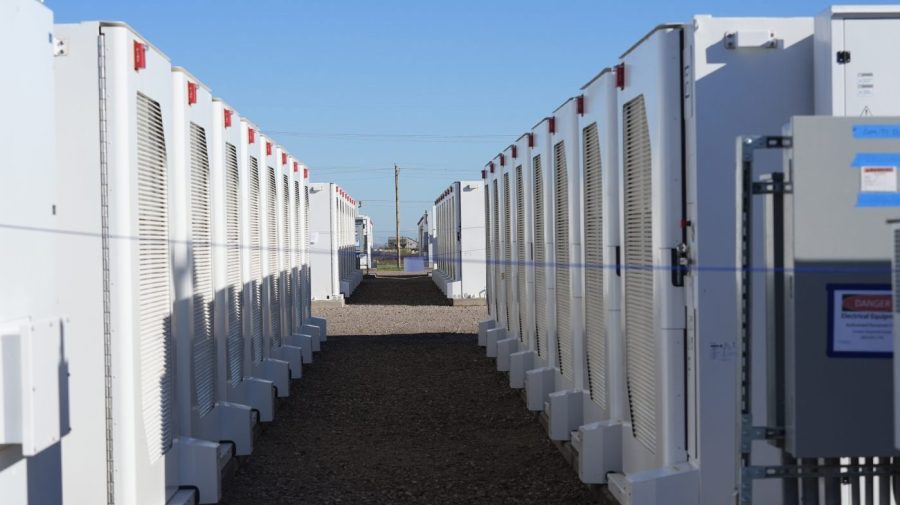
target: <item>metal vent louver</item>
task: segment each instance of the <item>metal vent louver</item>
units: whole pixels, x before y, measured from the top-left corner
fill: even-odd
[[[251,156],[249,160],[250,164],[249,198],[248,207],[249,211],[250,259],[250,277],[253,284],[250,303],[251,317],[251,344],[252,360],[257,363],[261,362],[263,358],[263,329],[261,299],[263,279],[262,258],[261,219],[259,204],[261,189],[261,185],[258,160]]]
[[[506,312],[507,328],[512,329],[511,320],[511,315],[515,303],[515,299],[511,294],[514,288],[512,281],[512,268],[511,219],[511,202],[509,173],[503,173],[503,188],[504,200],[503,213],[504,219],[503,223],[504,243],[504,250],[503,257],[504,265],[503,270],[505,274]]]
[[[272,338],[271,347],[281,346],[280,317],[280,305],[281,301],[279,276],[277,222],[277,182],[274,167],[267,167],[267,183],[266,216],[268,271],[270,289],[269,320]]]
[[[525,272],[526,256],[525,216],[523,168],[521,164],[516,167],[516,225],[517,247],[517,258],[516,269],[517,273],[518,311],[519,334],[520,342],[524,343],[526,340],[523,322],[523,302],[526,298],[526,276]]]
[[[572,361],[571,302],[569,236],[568,184],[567,164],[564,141],[554,145],[554,180],[555,210],[554,214],[555,250],[556,305],[557,311],[557,345],[559,356],[559,368],[563,376],[573,380]]]
[[[500,209],[498,180],[494,179],[492,185],[492,241],[491,239],[492,256],[494,260],[494,281],[495,291],[498,293],[502,292],[503,284],[503,276],[502,253],[500,247],[499,207]],[[502,313],[505,312],[500,305],[503,298],[495,295],[495,300],[497,304],[498,317],[503,317]],[[502,320],[498,319],[498,325]]]
[[[293,306],[293,294],[292,290],[293,286],[291,269],[293,252],[290,240],[290,221],[289,217],[290,209],[290,184],[288,174],[282,174],[282,193],[283,197],[282,202],[283,215],[282,228],[282,244],[283,264],[282,273],[285,285],[284,303],[286,307],[285,313],[288,325],[287,328],[292,328],[292,318],[291,309]]]
[[[137,116],[138,228],[138,298],[137,303],[140,358],[141,407],[147,445],[151,461],[155,462],[171,447],[173,414],[173,353],[171,333],[170,266],[169,255],[167,165],[162,113],[159,103],[138,92],[136,108]]]
[[[309,191],[309,186],[304,186],[304,223],[305,235],[304,237],[305,265],[304,269],[305,273],[304,277],[305,289],[304,320],[311,317],[311,272],[309,266],[309,251],[308,244],[310,204]]]
[[[493,280],[493,260],[491,252],[491,248],[490,203],[490,193],[486,189],[484,192],[485,234],[486,246],[485,250],[486,258],[486,274],[489,281],[487,285],[486,296],[486,301],[489,315],[493,315],[491,301],[493,294],[490,280]],[[442,251],[441,241],[439,241],[439,247]]]
[[[584,197],[585,201],[584,220],[585,260],[586,264],[585,277],[585,337],[587,341],[587,359],[589,386],[592,400],[602,408],[607,409],[607,336],[605,316],[604,281],[605,273],[603,231],[604,222],[602,209],[603,203],[602,171],[597,123],[593,123],[583,130],[584,169],[585,175]]]
[[[533,158],[535,211],[534,224],[534,237],[535,289],[535,329],[537,341],[537,351],[539,356],[546,359],[548,351],[547,346],[547,336],[544,330],[546,323],[546,289],[545,266],[546,259],[545,250],[545,209],[544,202],[542,165],[541,154]]]
[[[225,163],[226,193],[225,201],[226,213],[226,275],[228,303],[228,330],[226,346],[229,382],[234,386],[238,384],[243,376],[243,351],[241,306],[240,302],[242,293],[239,190],[240,186],[240,179],[236,146],[226,142]]]
[[[623,125],[624,195],[624,286],[625,314],[624,335],[626,343],[627,383],[633,434],[650,452],[656,453],[656,347],[654,343],[653,280],[651,147],[643,95],[625,104]]]
[[[298,285],[294,287],[295,293],[292,293],[298,298],[294,302],[295,326],[299,330],[303,316],[302,312],[304,303],[304,295],[301,291],[300,273],[300,266],[302,262],[302,239],[303,235],[301,215],[302,215],[302,202],[299,181],[294,181],[293,186],[295,222],[294,245],[293,243],[294,253],[293,251],[294,262],[291,267],[295,267],[297,277],[296,281]]]
[[[209,162],[205,129],[194,123],[190,123],[191,231],[192,272],[193,290],[193,316],[192,369],[197,407],[201,416],[212,410],[214,403],[215,354],[211,328],[211,318],[213,294],[209,184]]]

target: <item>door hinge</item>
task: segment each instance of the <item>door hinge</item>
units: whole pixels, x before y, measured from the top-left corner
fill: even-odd
[[[838,51],[836,54],[836,62],[839,64],[845,64],[851,62],[851,53],[848,51]]]

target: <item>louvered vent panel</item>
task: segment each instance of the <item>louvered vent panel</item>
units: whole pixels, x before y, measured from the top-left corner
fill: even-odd
[[[515,302],[515,297],[511,295],[514,291],[514,287],[512,281],[512,245],[511,200],[509,174],[508,172],[503,174],[503,192],[504,196],[503,215],[504,249],[503,261],[504,261],[506,305],[506,310],[507,328],[512,329],[511,320]]]
[[[138,92],[137,108],[138,236],[138,302],[137,306],[140,349],[141,407],[150,459],[154,463],[171,447],[173,431],[173,353],[171,331],[170,271],[167,202],[167,165],[162,113],[159,103]]]
[[[190,193],[191,207],[191,236],[193,295],[193,311],[194,341],[192,350],[195,397],[200,415],[204,415],[213,409],[214,400],[215,353],[208,350],[212,345],[211,316],[213,296],[209,184],[209,163],[205,129],[194,123],[190,123],[190,134],[191,189]]]
[[[296,281],[298,285],[294,287],[294,294],[297,298],[294,303],[295,325],[298,331],[303,318],[302,309],[304,302],[304,296],[300,288],[302,284],[300,280],[300,268],[302,261],[302,239],[303,235],[301,215],[302,217],[302,201],[299,181],[294,181],[293,185],[295,224],[293,250],[294,262],[292,266],[295,267],[297,276]]]
[[[280,293],[278,250],[279,246],[277,232],[277,182],[274,168],[267,167],[267,195],[266,216],[268,271],[270,282],[270,297],[269,316],[272,340],[270,344],[274,347],[281,346],[280,309],[281,300]]]
[[[309,266],[309,250],[308,245],[309,223],[310,206],[309,191],[309,186],[304,186],[304,204],[305,208],[304,219],[304,228],[306,232],[304,239],[304,251],[306,251],[305,266],[305,275],[304,279],[305,283],[305,290],[304,319],[311,317],[311,272]]]
[[[555,208],[554,217],[555,239],[555,267],[557,322],[557,342],[560,372],[568,379],[573,379],[572,360],[571,305],[570,272],[569,233],[568,190],[568,176],[564,142],[559,142],[554,147],[554,197]]]
[[[589,385],[592,400],[602,408],[607,409],[607,335],[605,317],[605,303],[603,286],[605,273],[603,233],[603,215],[602,211],[603,199],[602,172],[597,124],[593,123],[583,130],[583,140],[585,181],[584,194],[585,203],[584,220],[585,260],[586,264],[585,275],[585,337],[587,341],[587,358]]]
[[[494,281],[495,289],[498,294],[503,292],[503,264],[502,251],[500,245],[500,217],[499,184],[497,179],[493,179],[492,188],[492,240],[491,244],[493,249],[492,256],[494,259]],[[496,296],[495,300],[497,304],[498,317],[505,318],[505,308],[501,306],[502,296]],[[498,319],[498,324],[503,320]]]
[[[288,174],[282,174],[282,205],[283,211],[282,234],[282,252],[284,263],[282,268],[282,272],[284,276],[285,288],[284,302],[286,307],[285,313],[288,324],[287,328],[292,328],[292,315],[290,311],[293,306],[293,294],[292,290],[293,286],[291,267],[293,263],[292,259],[294,254],[290,239],[290,221],[289,217],[290,211],[290,184]]]
[[[535,278],[535,329],[537,340],[537,351],[540,357],[546,359],[548,355],[546,328],[546,289],[545,266],[546,259],[545,250],[545,207],[544,202],[542,164],[541,155],[533,157],[534,187],[534,246]]]
[[[493,283],[489,282],[493,279],[493,265],[491,233],[490,204],[490,192],[485,187],[484,195],[485,231],[486,247],[485,251],[486,257],[486,276],[488,280],[486,292],[486,301],[489,315],[493,315],[491,301],[494,295],[491,287]],[[439,242],[439,247],[442,251],[443,248]]]
[[[516,225],[517,247],[517,258],[516,269],[517,273],[518,311],[518,323],[520,342],[524,343],[526,340],[526,336],[525,328],[523,324],[523,303],[526,299],[526,282],[525,265],[527,260],[526,255],[525,218],[523,167],[520,164],[516,169],[516,178],[515,182],[516,190]]]
[[[253,362],[260,363],[263,357],[263,326],[261,300],[261,291],[263,282],[262,263],[262,248],[260,204],[261,184],[258,160],[251,156],[250,161],[249,207],[250,263],[250,274],[253,287],[250,306],[252,322],[251,329],[251,349]]]
[[[226,193],[225,197],[226,217],[226,281],[228,285],[228,331],[226,345],[229,381],[233,385],[237,385],[243,377],[243,350],[241,308],[240,302],[242,293],[239,192],[240,182],[236,147],[232,144],[226,142],[225,163]]]
[[[651,198],[651,148],[643,95],[624,105],[623,143],[624,233],[624,256],[625,326],[627,382],[633,434],[651,452],[656,452],[656,348],[654,344],[653,289],[653,266]]]

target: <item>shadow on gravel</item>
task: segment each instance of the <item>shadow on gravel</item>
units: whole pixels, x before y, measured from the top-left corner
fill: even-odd
[[[392,274],[385,276],[367,276],[352,295],[346,302],[347,305],[396,305],[419,306],[448,306],[452,304],[437,287],[432,280],[430,276],[421,274]]]
[[[500,504],[533,505],[599,503],[599,497],[584,486],[559,454],[532,413],[526,411],[519,392],[509,388],[507,376],[497,372],[471,334],[426,333],[409,335],[361,335],[330,337],[282,406],[259,440],[252,455],[225,488],[222,505],[352,504],[357,505],[463,505]]]

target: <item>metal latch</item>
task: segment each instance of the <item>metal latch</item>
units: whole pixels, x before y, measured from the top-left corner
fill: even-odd
[[[680,287],[684,285],[684,277],[689,272],[691,262],[689,256],[689,249],[687,243],[681,243],[672,249],[672,284],[677,287]]]
[[[851,53],[848,51],[838,51],[836,54],[836,62],[839,64],[848,64],[851,60]]]

